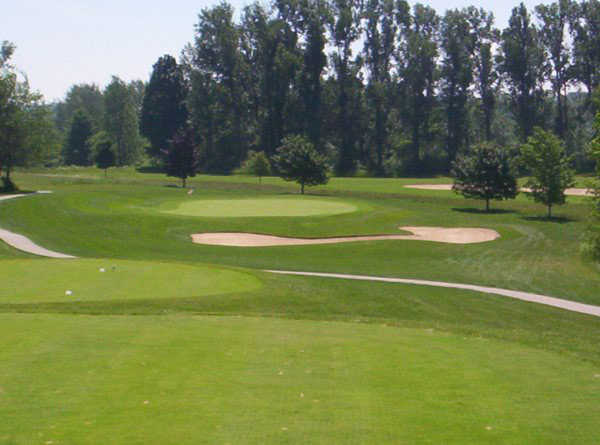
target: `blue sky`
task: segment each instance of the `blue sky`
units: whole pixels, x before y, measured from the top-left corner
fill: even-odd
[[[78,83],[94,83],[104,87],[113,73],[126,80],[139,79],[148,80],[155,59],[164,54],[178,55],[184,45],[192,40],[197,16],[200,10],[218,2],[203,0],[173,0],[169,2],[162,0],[104,0],[100,1],[70,0],[10,1],[3,5],[0,20],[0,40],[10,40],[18,46],[12,62],[28,75],[32,87],[44,94],[47,100],[61,99],[71,85]],[[480,6],[495,13],[497,26],[505,27],[512,8],[517,5],[517,1],[493,0],[472,1],[466,0],[433,0],[421,2],[433,7],[441,14],[447,9],[471,5]],[[231,0],[231,4],[239,11],[249,1]],[[543,1],[524,1],[530,9]]]

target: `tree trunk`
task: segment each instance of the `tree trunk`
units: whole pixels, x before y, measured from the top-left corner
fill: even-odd
[[[304,182],[301,182],[301,193],[303,196],[304,192],[304,188],[305,186]]]
[[[550,205],[552,204],[548,205],[548,212],[547,214],[549,220],[552,216],[551,213],[552,205]]]
[[[489,198],[487,198],[486,201],[486,212],[489,212],[490,208],[489,202],[490,202]]]
[[[184,178],[186,177],[182,178],[182,188],[186,188],[186,178]]]

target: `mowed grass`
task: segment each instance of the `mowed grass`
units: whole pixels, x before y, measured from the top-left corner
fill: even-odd
[[[335,215],[345,213],[350,213],[357,210],[356,206],[346,203],[330,199],[317,198],[309,196],[296,196],[273,199],[266,198],[256,199],[223,199],[219,200],[199,199],[179,203],[174,209],[164,211],[165,213],[188,216],[209,217],[303,217],[321,215]]]
[[[149,444],[244,443],[444,443],[451,444],[518,443],[595,443],[600,412],[590,408],[600,403],[600,380],[596,366],[571,361],[560,355],[495,340],[454,335],[438,331],[349,323],[218,317],[127,317],[43,315],[0,315],[0,360],[4,364],[0,376],[0,441],[13,444],[50,443],[96,444],[101,443]]]
[[[199,177],[192,179],[193,195],[169,186],[172,179],[117,168],[106,181],[95,169],[66,169],[38,174],[17,173],[18,184],[29,190],[50,189],[55,193],[0,203],[0,226],[27,235],[45,247],[84,257],[78,260],[59,261],[36,259],[0,244],[0,378],[0,443],[410,443],[596,443],[600,392],[600,325],[598,318],[496,296],[452,289],[266,274],[259,269],[312,270],[434,279],[508,287],[600,304],[600,267],[580,257],[579,246],[588,208],[583,198],[571,198],[552,221],[541,217],[546,209],[523,198],[494,205],[498,211],[485,215],[478,204],[447,192],[404,189],[402,185],[433,180],[339,178],[301,198],[294,185],[270,177],[261,186],[251,177]],[[334,245],[246,249],[192,245],[189,235],[196,232],[241,231],[290,236],[323,236],[394,233],[403,225],[493,228],[503,235],[497,242],[460,246],[410,241],[372,242]],[[287,216],[179,215],[162,212],[195,203],[202,212],[209,201],[336,202],[354,209],[349,213]],[[70,298],[64,295],[66,280],[81,286]],[[28,291],[16,299],[18,288]]]
[[[3,284],[0,290],[0,304],[41,303],[45,302],[124,301],[135,299],[169,299],[204,296],[259,289],[261,285],[259,280],[250,274],[215,267],[144,261],[129,261],[109,259],[89,259],[55,260],[39,259],[37,260],[6,260],[1,262],[0,280]]]
[[[26,235],[48,248],[79,256],[147,260],[203,262],[258,269],[281,269],[380,275],[486,285],[533,292],[600,305],[600,267],[581,257],[580,246],[586,223],[588,208],[585,197],[569,197],[567,205],[555,209],[556,219],[544,219],[545,209],[522,196],[515,201],[494,203],[494,212],[487,214],[478,208],[481,204],[445,191],[413,190],[391,185],[393,180],[384,180],[388,188],[400,190],[397,194],[347,191],[323,191],[306,199],[331,200],[355,207],[357,211],[335,215],[248,217],[204,217],[166,214],[161,212],[189,203],[201,207],[205,201],[282,200],[300,198],[286,187],[233,183],[237,178],[198,177],[190,181],[196,192],[190,197],[185,190],[168,187],[170,179],[152,173],[145,183],[142,174],[136,173],[125,184],[126,176],[106,180],[21,174],[17,178],[22,186],[31,189],[53,189],[55,194],[33,196],[0,204],[3,227]],[[498,241],[473,245],[449,245],[440,243],[409,241],[381,241],[327,245],[257,248],[244,248],[194,245],[190,237],[191,233],[212,232],[249,232],[298,237],[320,237],[389,234],[397,234],[401,226],[481,227],[495,229],[502,235]],[[362,178],[340,178],[339,183],[361,182]],[[367,178],[367,184],[378,180]],[[409,178],[399,182],[415,182]]]

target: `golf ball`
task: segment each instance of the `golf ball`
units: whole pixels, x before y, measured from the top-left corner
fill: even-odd
[[[104,268],[100,268],[99,271],[103,273],[104,271],[105,273],[105,269]]]
[[[72,295],[72,291],[71,290],[67,290],[65,293],[65,295],[70,296]]]

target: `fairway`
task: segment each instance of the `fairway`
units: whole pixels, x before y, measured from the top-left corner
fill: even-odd
[[[253,276],[245,273],[200,265],[190,265],[141,261],[128,261],[108,259],[72,260],[15,260],[3,261],[0,270],[0,281],[4,284],[0,289],[0,303],[30,303],[76,301],[92,301],[196,297],[259,289],[261,283]],[[173,286],[173,280],[177,280],[177,286]],[[65,295],[68,290],[72,295]]]
[[[333,215],[355,212],[358,208],[351,204],[335,200],[310,197],[291,197],[289,198],[237,199],[209,200],[195,200],[181,203],[175,209],[166,211],[166,213],[188,216],[207,217],[287,217]]]
[[[78,169],[75,176],[41,176],[19,171],[15,177],[26,190],[53,190],[50,195],[1,201],[0,226],[51,250],[77,255],[77,259],[41,259],[0,244],[0,432],[0,444],[51,444],[342,443],[470,444],[595,443],[600,415],[600,358],[598,317],[468,289],[424,286],[426,280],[531,292],[599,306],[600,267],[581,258],[578,248],[586,208],[582,197],[573,197],[557,211],[558,221],[539,219],[540,207],[524,198],[497,204],[498,212],[482,213],[469,201],[450,193],[403,188],[417,180],[337,179],[335,186],[307,196],[293,195],[294,185],[265,179],[262,185],[250,183],[246,177],[197,177],[189,181],[194,194],[169,186],[165,176],[115,169],[114,178],[94,177],[94,169]],[[246,248],[192,243],[190,234],[241,234],[269,234],[278,240],[310,240],[312,244]],[[306,271],[408,279],[397,283],[272,274],[264,270]],[[458,244],[469,233],[489,236],[480,243]],[[363,237],[363,242],[332,242]]]
[[[0,315],[0,362],[5,364],[0,375],[0,419],[11,419],[0,423],[0,442],[13,444],[50,443],[96,444],[101,443],[151,444],[278,443],[443,443],[448,444],[523,443],[592,443],[596,437],[600,413],[590,407],[600,404],[600,380],[596,366],[573,361],[557,354],[500,341],[450,334],[429,329],[411,329],[351,323],[300,321],[238,317],[128,317],[41,315]]]

